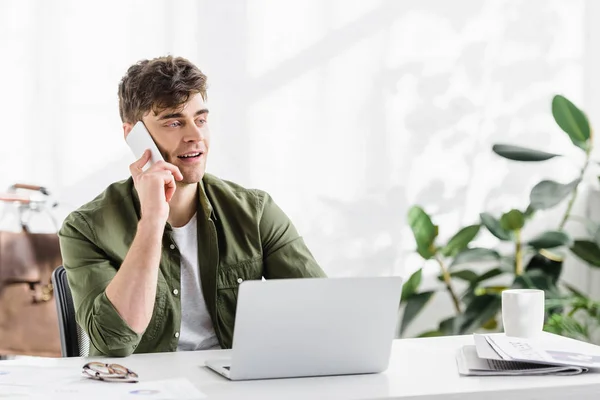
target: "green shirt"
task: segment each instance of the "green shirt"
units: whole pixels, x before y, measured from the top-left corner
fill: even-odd
[[[106,296],[105,289],[114,277],[124,259],[135,236],[140,214],[139,197],[130,178],[110,185],[102,194],[69,215],[65,220],[59,232],[62,256],[73,298],[77,321],[90,337],[90,355],[125,356],[135,353],[176,351],[181,321],[180,280],[180,253],[172,237],[172,227],[167,223],[165,227],[153,317],[143,334],[136,334],[121,317]],[[232,344],[238,288],[244,280],[315,277],[325,276],[290,220],[266,192],[242,187],[206,174],[198,187],[198,256],[203,296],[221,347],[230,348]]]

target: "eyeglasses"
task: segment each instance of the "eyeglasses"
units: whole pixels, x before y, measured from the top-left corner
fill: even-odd
[[[140,380],[137,374],[129,369],[119,364],[110,363],[112,364],[97,362],[89,362],[83,366],[82,374],[87,377],[93,379],[110,382],[119,382],[136,383]]]

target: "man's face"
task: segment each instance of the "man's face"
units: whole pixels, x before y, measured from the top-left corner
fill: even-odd
[[[142,119],[157,145],[165,161],[179,167],[184,179],[178,183],[193,184],[200,182],[205,172],[206,163],[210,142],[210,134],[208,126],[208,110],[201,94],[195,94],[179,109],[168,109],[156,114],[152,111],[148,112]]]

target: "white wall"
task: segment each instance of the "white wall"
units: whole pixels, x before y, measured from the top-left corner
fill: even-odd
[[[433,213],[445,239],[463,225],[475,222],[482,211],[497,213],[526,206],[530,188],[544,177],[569,182],[576,174],[582,157],[551,119],[550,102],[554,93],[562,93],[583,107],[591,103],[586,77],[593,73],[588,53],[593,50],[586,29],[595,22],[585,12],[591,0],[533,0],[511,1],[477,0],[376,1],[322,0],[289,1],[269,0],[201,1],[185,0],[41,1],[0,0],[0,64],[2,124],[0,130],[0,188],[19,180],[49,186],[58,196],[63,214],[92,198],[111,182],[126,177],[132,157],[124,144],[117,107],[116,85],[128,66],[138,60],[169,53],[188,57],[208,75],[213,142],[208,171],[223,178],[267,190],[292,218],[326,271],[332,276],[400,274],[407,275],[422,265],[404,217],[409,206],[417,202]],[[535,165],[521,165],[500,159],[491,152],[491,145],[500,141],[564,153],[569,157]],[[440,296],[412,333],[434,326],[440,316],[451,311],[448,300]],[[526,235],[558,225],[559,209],[538,219]],[[586,276],[578,266],[566,269],[567,280],[583,285]],[[479,245],[493,245],[490,235],[481,234]],[[436,265],[427,265],[428,274],[436,273]]]

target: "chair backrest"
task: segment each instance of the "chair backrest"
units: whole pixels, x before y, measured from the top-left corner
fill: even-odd
[[[61,352],[63,357],[72,357],[87,356],[89,353],[89,338],[76,322],[75,313],[72,297],[67,278],[66,271],[63,266],[59,266],[52,274],[52,282],[54,290],[54,294],[57,311],[61,344]]]

